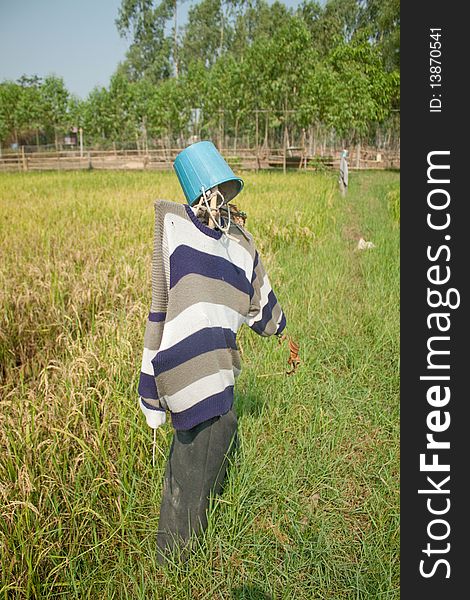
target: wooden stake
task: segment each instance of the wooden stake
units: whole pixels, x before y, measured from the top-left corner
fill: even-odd
[[[287,127],[285,124],[284,128],[284,132],[283,151],[283,173],[286,174],[286,164],[287,144]]]
[[[255,137],[256,157],[256,173],[259,169],[259,130],[258,115],[258,111],[257,109],[255,113],[256,115],[256,122]]]
[[[210,202],[210,209],[211,207],[210,213],[213,218],[215,218],[215,215],[217,211],[217,200],[215,195],[213,195]],[[215,228],[215,224],[210,217],[208,221],[208,225],[211,229]]]
[[[215,219],[217,212],[217,196],[216,192],[218,188],[216,185],[216,187],[212,189],[212,194],[210,202],[211,214],[214,219]],[[210,217],[208,221],[208,226],[213,229],[216,226]]]
[[[24,146],[24,145],[21,146],[22,162],[22,166],[23,170],[27,170],[27,163],[25,155]]]

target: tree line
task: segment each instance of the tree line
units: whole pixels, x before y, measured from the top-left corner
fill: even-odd
[[[117,67],[107,87],[95,87],[84,100],[68,92],[62,78],[54,75],[43,78],[36,75],[0,83],[0,143],[4,146],[13,143],[59,143],[60,137],[74,128],[82,128],[88,146],[131,142],[143,145],[156,140],[182,141],[194,136],[215,138],[220,142],[226,135],[235,140],[244,135],[263,143],[271,134],[280,139],[283,131],[299,132],[330,131],[350,143],[373,136],[376,126],[398,127],[399,91],[399,0],[329,0],[323,4],[310,0],[305,0],[294,10],[277,1],[270,5],[266,0],[202,0],[190,8],[185,26],[178,25],[178,12],[182,3],[175,0],[122,0],[116,23],[119,33],[130,41],[125,59]]]

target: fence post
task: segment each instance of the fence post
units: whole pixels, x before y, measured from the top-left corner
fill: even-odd
[[[307,158],[306,139],[306,135],[305,130],[306,129],[302,128],[302,139],[301,143],[302,145],[302,149],[301,160],[300,160],[298,169],[300,170],[303,167],[305,170],[307,166]]]
[[[21,147],[22,160],[22,164],[23,170],[27,171],[27,163],[25,155],[24,146],[23,144]]]
[[[286,164],[287,144],[287,125],[285,122],[284,131],[283,150],[283,173],[286,174]]]
[[[255,141],[255,145],[256,149],[255,148],[256,154],[256,172],[258,172],[259,168],[259,129],[258,116],[259,112],[257,108],[256,110],[256,132],[255,137],[256,137]]]

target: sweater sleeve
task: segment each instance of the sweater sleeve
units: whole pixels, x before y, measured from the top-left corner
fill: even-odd
[[[248,326],[259,335],[264,336],[279,335],[284,329],[286,325],[286,321],[285,316],[271,286],[269,279],[257,251],[255,255],[253,272],[251,281],[252,287],[252,292],[249,311],[246,320]]]
[[[168,293],[166,271],[168,253],[165,242],[164,229],[164,211],[161,203],[157,201],[155,205],[155,219],[154,242],[152,258],[152,298],[151,309],[148,316],[145,329],[142,362],[138,388],[140,399],[140,407],[145,416],[148,417],[148,411],[159,410],[165,410],[160,401],[152,362],[158,352],[161,342],[165,323],[168,298]]]

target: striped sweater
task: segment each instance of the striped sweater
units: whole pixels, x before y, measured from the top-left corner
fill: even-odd
[[[241,365],[236,340],[238,330],[244,322],[261,336],[280,334],[286,325],[285,317],[272,289],[251,235],[232,224],[228,236],[203,224],[189,206],[160,200],[155,202],[155,230],[152,263],[152,303],[145,330],[143,358],[138,390],[143,411],[168,409],[171,414],[173,427],[178,430],[187,430],[214,416],[224,414],[232,407],[235,378],[240,374]]]

